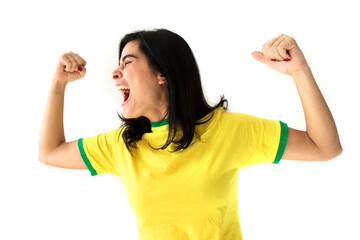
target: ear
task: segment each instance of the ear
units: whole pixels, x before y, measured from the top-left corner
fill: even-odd
[[[166,83],[167,82],[165,77],[162,75],[164,74],[158,73],[158,83],[161,85]]]

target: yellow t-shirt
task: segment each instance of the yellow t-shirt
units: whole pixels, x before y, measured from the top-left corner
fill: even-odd
[[[192,144],[187,149],[172,153],[170,152],[172,144],[165,150],[155,150],[148,146],[161,147],[165,142],[168,135],[168,124],[157,126],[152,123],[152,132],[144,134],[142,138],[137,144],[138,148],[133,150],[133,158],[129,153],[121,137],[118,138],[119,129],[95,136],[79,139],[78,144],[81,155],[88,168],[93,176],[105,173],[112,173],[122,177],[129,202],[136,215],[139,239],[144,240],[242,240],[239,221],[237,203],[237,189],[238,171],[240,167],[266,162],[271,163],[278,163],[283,155],[287,139],[287,125],[279,121],[270,120],[241,113],[226,112],[221,106],[214,110],[212,119],[204,124],[195,126],[201,137],[201,142],[194,137]],[[211,113],[203,118],[210,117]]]

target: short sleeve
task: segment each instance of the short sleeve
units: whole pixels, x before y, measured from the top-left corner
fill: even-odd
[[[248,114],[240,113],[224,112],[221,120],[221,124],[224,131],[225,137],[231,147],[228,151],[233,151],[235,156],[236,166],[241,167],[266,162],[276,164],[281,160],[284,152],[287,140],[288,130],[288,125],[278,120],[272,120],[256,117]]]
[[[91,137],[80,138],[78,141],[78,147],[82,158],[92,176],[99,175],[103,173],[111,173],[120,176],[120,165],[118,160],[119,156],[118,151],[119,147],[118,134],[117,136],[118,130],[116,129],[109,132],[104,133]]]

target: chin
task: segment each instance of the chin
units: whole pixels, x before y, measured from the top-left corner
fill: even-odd
[[[125,118],[130,119],[130,118],[134,118],[131,113],[130,115],[129,113],[125,111],[122,111],[122,114]]]
[[[122,114],[124,117],[128,119],[135,118],[139,117],[140,115],[135,113],[131,111],[128,111],[123,109]]]

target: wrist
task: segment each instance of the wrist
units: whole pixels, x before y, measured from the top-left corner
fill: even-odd
[[[290,76],[295,80],[302,77],[310,75],[312,75],[312,74],[311,70],[309,66],[305,66],[305,67],[299,70],[289,73]]]
[[[53,79],[51,86],[52,89],[58,92],[61,91],[65,91],[65,90],[67,83],[67,82],[59,80]]]

